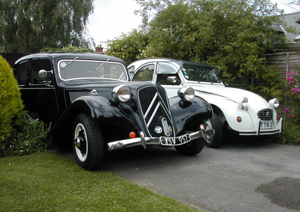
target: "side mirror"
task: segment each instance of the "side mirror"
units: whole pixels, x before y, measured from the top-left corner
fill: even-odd
[[[167,76],[167,81],[171,84],[176,84],[177,83],[177,79],[176,76],[169,76],[168,78]]]
[[[42,69],[38,71],[38,84],[43,84],[48,86],[50,85],[52,81],[52,77],[53,71],[51,70],[52,71],[47,71],[43,69]]]
[[[47,71],[43,69],[41,69],[38,73],[38,77],[41,79],[45,79],[47,76]]]

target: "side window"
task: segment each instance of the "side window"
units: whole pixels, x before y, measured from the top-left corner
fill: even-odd
[[[177,69],[175,65],[174,67],[174,64],[167,62],[159,62],[158,65],[158,67],[156,71],[157,75],[157,83],[163,85],[180,85],[181,83],[180,79],[177,73]]]
[[[29,61],[22,63],[18,65],[14,71],[14,74],[16,78],[19,85],[24,86],[26,83],[28,78],[30,63],[29,65]]]
[[[51,69],[51,63],[49,60],[45,59],[42,59],[38,60],[33,60],[32,62],[31,69],[30,84],[34,85],[41,84],[51,84],[53,79],[53,73]]]
[[[133,81],[152,81],[152,78],[154,70],[154,65],[152,64],[150,65],[145,66],[138,70],[138,71],[135,76],[134,75]]]
[[[176,67],[172,64],[167,62],[159,62],[157,66],[157,68],[156,73],[159,74],[173,74],[177,73]]]

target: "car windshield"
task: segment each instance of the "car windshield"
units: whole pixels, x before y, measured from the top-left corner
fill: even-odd
[[[107,61],[84,60],[79,60],[76,58],[72,59],[66,59],[58,61],[58,70],[60,78],[65,81],[79,79],[101,79],[122,80],[127,81],[127,77],[126,70],[123,64]]]
[[[181,69],[185,79],[192,81],[203,82],[216,83],[220,83],[222,82],[217,73],[213,68],[206,67],[202,67],[192,66],[194,67],[188,66],[186,66]]]

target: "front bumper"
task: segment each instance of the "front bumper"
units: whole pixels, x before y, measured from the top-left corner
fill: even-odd
[[[260,128],[261,122],[261,120],[259,120],[257,130],[253,131],[254,130],[244,131],[239,131],[239,135],[244,136],[252,136],[265,135],[269,135],[278,134],[282,132],[283,124],[283,120],[281,117],[277,124],[274,128],[266,129],[262,129]]]
[[[207,136],[211,136],[215,133],[213,129],[207,130],[206,130],[202,127],[200,127],[200,130],[195,132],[185,134],[184,136],[190,137],[189,141],[183,142],[176,142],[182,138],[182,136],[174,137],[170,137],[167,142],[165,139],[165,136],[163,140],[161,137],[145,137],[143,132],[140,132],[140,137],[136,138],[127,139],[116,141],[110,142],[106,145],[108,145],[108,150],[114,150],[129,147],[138,146],[142,146],[146,149],[147,144],[148,145],[152,145],[169,146],[167,147],[173,146],[177,146],[189,143],[193,140],[200,138],[207,140]]]

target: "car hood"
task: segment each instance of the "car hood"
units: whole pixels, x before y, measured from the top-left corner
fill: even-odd
[[[197,91],[210,95],[213,95],[212,99],[213,98],[217,101],[216,97],[225,98],[235,102],[242,101],[243,97],[247,97],[250,104],[265,105],[265,107],[269,107],[269,104],[265,99],[258,95],[252,92],[245,90],[237,88],[228,87],[220,86],[208,86],[206,87],[194,85],[189,85],[191,86]]]

